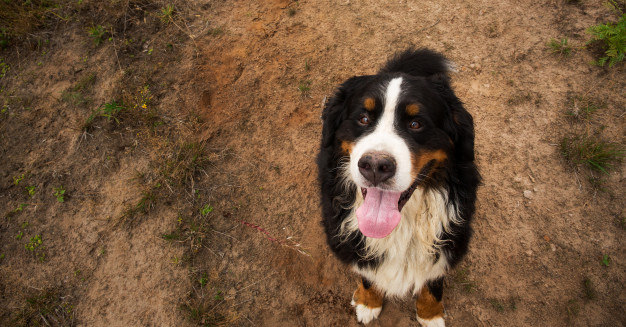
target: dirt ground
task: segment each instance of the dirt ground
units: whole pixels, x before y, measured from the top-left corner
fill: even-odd
[[[329,253],[322,230],[314,160],[320,139],[322,105],[339,83],[354,75],[375,73],[391,54],[412,45],[440,51],[456,63],[459,71],[452,76],[454,88],[475,119],[477,159],[483,178],[469,255],[445,282],[444,299],[448,326],[626,326],[625,166],[618,162],[608,175],[566,162],[561,154],[560,140],[576,133],[592,134],[623,145],[626,136],[624,63],[605,69],[590,64],[596,54],[582,47],[590,38],[587,27],[618,18],[602,1],[352,1],[348,0],[298,1],[175,1],[171,16],[162,11],[170,2],[143,1],[88,2],[47,10],[47,22],[0,52],[7,71],[0,79],[0,231],[0,326],[358,326],[349,301],[359,279]],[[374,326],[417,326],[413,300],[389,299]],[[581,120],[567,115],[583,98],[603,104],[590,118]],[[574,48],[570,57],[551,54],[546,43],[566,37]],[[103,25],[100,45],[88,29]]]

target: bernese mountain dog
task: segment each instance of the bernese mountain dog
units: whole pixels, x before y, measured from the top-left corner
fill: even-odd
[[[329,246],[340,260],[349,265],[362,277],[351,303],[355,308],[358,321],[367,324],[380,314],[384,297],[416,296],[417,321],[423,326],[444,326],[442,298],[444,275],[466,254],[471,233],[470,223],[475,210],[476,191],[481,179],[474,161],[474,134],[473,119],[451,88],[448,73],[455,68],[440,54],[430,50],[412,48],[396,55],[375,75],[353,77],[344,82],[326,104],[322,114],[323,124],[321,148],[317,158],[324,226]]]

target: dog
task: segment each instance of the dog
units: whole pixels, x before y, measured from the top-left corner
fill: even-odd
[[[442,298],[445,273],[456,265],[466,253],[472,230],[470,225],[475,209],[476,194],[481,178],[475,162],[473,119],[451,88],[449,74],[455,68],[444,56],[431,50],[410,48],[397,54],[375,75],[355,76],[342,83],[325,105],[322,115],[323,125],[320,150],[317,159],[323,221],[328,244],[336,256],[362,277],[352,299],[358,321],[366,324],[379,316],[385,296],[393,297],[416,296],[417,321],[423,326],[445,326]]]

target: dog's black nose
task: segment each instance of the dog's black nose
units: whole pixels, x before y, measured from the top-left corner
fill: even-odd
[[[358,164],[359,169],[362,175],[375,186],[389,179],[395,174],[396,168],[396,162],[389,154],[380,152],[369,152],[371,153],[366,153],[359,159]]]

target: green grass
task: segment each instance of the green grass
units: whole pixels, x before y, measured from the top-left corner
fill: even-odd
[[[91,89],[95,83],[95,74],[90,73],[81,77],[73,86],[62,92],[61,96],[61,100],[72,105],[77,106],[86,105],[91,101],[86,97],[85,93]]]
[[[504,306],[499,300],[495,299],[491,298],[493,299],[489,299],[489,301],[492,306],[497,312],[501,313],[505,311],[505,307]]]
[[[95,45],[98,46],[102,41],[106,32],[105,31],[104,27],[101,25],[96,25],[98,26],[93,26],[88,28],[88,34],[92,39]]]
[[[475,281],[471,280],[469,277],[469,272],[467,268],[462,268],[464,269],[459,269],[454,273],[453,278],[454,282],[462,287],[463,290],[467,293],[472,293],[477,290],[477,285]]]
[[[161,9],[160,14],[160,19],[164,24],[168,24],[173,21],[174,5],[170,4]]]
[[[200,214],[201,212],[202,216],[206,216],[213,211],[213,207],[207,204],[205,204],[200,210]]]
[[[566,57],[570,56],[572,52],[572,48],[568,43],[568,39],[563,37],[560,41],[555,39],[551,39],[551,41],[547,44],[549,48],[551,53],[554,54],[561,56]]]
[[[589,97],[580,95],[577,95],[573,97],[568,105],[569,109],[566,111],[566,115],[576,120],[583,121],[591,121],[592,115],[600,109],[606,108],[606,103]]]
[[[302,95],[305,95],[309,93],[311,89],[311,81],[309,80],[304,80],[299,83],[298,88]]]
[[[53,193],[59,203],[63,203],[65,200],[65,193],[66,191],[63,186],[59,186],[59,187],[54,188],[54,193]]]
[[[603,266],[608,267],[609,267],[611,260],[610,256],[606,254],[604,255],[603,256],[601,262]]]
[[[587,31],[594,38],[587,44],[598,41],[603,43],[605,50],[604,55],[593,63],[599,66],[603,66],[608,63],[608,66],[611,67],[616,64],[623,61],[626,55],[626,14],[622,13],[620,20],[616,23],[608,23],[591,26]]]
[[[620,144],[601,140],[595,137],[583,136],[578,135],[571,137],[564,137],[560,143],[561,153],[567,162],[573,165],[583,165],[593,170],[608,174],[608,172],[614,168],[614,164],[622,161],[625,155],[624,148]]]
[[[597,293],[590,279],[586,277],[583,281],[583,283],[584,297],[588,300],[595,300],[597,297]]]
[[[13,184],[17,186],[24,178],[25,176],[25,174],[20,174],[22,175],[14,176],[13,179]]]
[[[13,326],[61,326],[70,327],[75,326],[74,307],[72,303],[68,301],[69,296],[61,296],[57,293],[53,291],[44,290],[35,295],[30,296],[26,299],[22,308],[12,317],[10,325]]]
[[[0,58],[0,78],[4,78],[8,72],[9,72],[10,68],[9,64],[3,62],[3,58]]]

